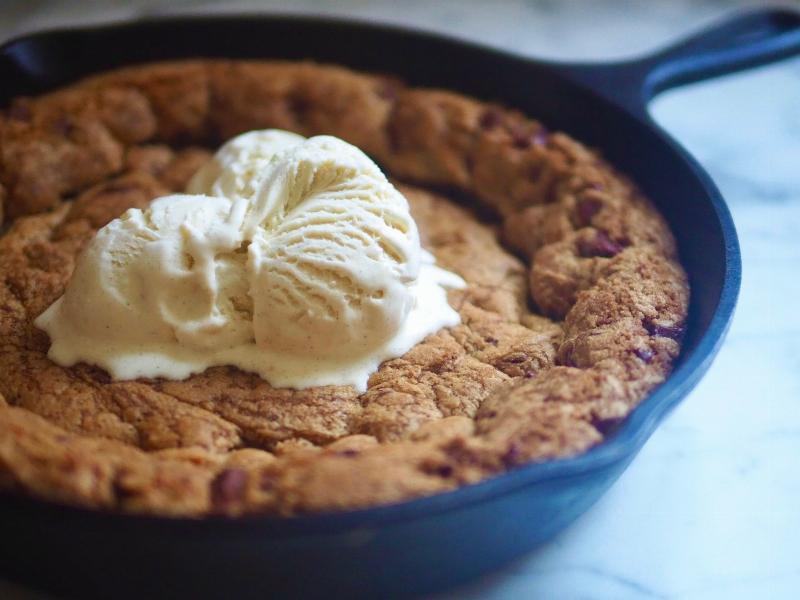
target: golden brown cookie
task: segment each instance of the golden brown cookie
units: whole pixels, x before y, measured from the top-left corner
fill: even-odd
[[[104,509],[170,515],[269,513],[284,515],[370,506],[439,492],[501,473],[521,464],[577,454],[595,445],[668,374],[680,349],[689,291],[667,224],[635,187],[591,150],[518,112],[447,91],[408,88],[394,78],[305,62],[199,60],[132,67],[96,76],[39,98],[17,98],[0,116],[0,200],[11,226],[0,239],[0,488],[51,500]],[[47,360],[48,337],[31,322],[65,290],[77,255],[96,230],[131,207],[145,207],[155,197],[182,189],[215,147],[237,133],[260,128],[284,128],[307,135],[333,134],[361,147],[386,168],[409,200],[424,245],[442,266],[460,274],[469,285],[448,295],[463,322],[430,336],[401,357],[383,363],[362,395],[346,385],[299,390],[275,389],[255,375],[220,366],[182,381],[150,380],[114,382],[102,370],[82,364],[66,369]],[[425,186],[454,190],[452,195],[433,192]]]

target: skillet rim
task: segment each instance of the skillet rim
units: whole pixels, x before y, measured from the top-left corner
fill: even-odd
[[[678,366],[630,412],[613,434],[585,452],[575,456],[525,464],[489,478],[448,491],[395,503],[351,510],[323,512],[286,517],[266,515],[174,517],[129,513],[67,505],[12,493],[0,493],[0,509],[99,521],[135,526],[139,524],[179,530],[204,528],[205,532],[215,532],[222,528],[232,532],[259,534],[265,528],[278,537],[339,532],[357,527],[394,525],[400,522],[428,517],[485,502],[536,484],[580,477],[632,460],[666,415],[685,398],[706,372],[722,344],[732,319],[741,284],[741,258],[737,234],[729,209],[716,186],[697,160],[653,120],[646,111],[647,97],[643,96],[640,110],[613,101],[592,86],[569,76],[573,69],[608,69],[638,61],[575,62],[537,59],[483,43],[429,29],[356,18],[275,12],[208,15],[172,15],[128,21],[114,21],[75,27],[46,28],[11,38],[0,45],[0,56],[5,56],[18,45],[64,35],[79,36],[159,26],[247,22],[256,28],[260,22],[282,22],[294,25],[339,28],[407,36],[417,41],[431,41],[449,46],[461,52],[469,51],[545,70],[586,93],[605,110],[611,105],[644,128],[690,171],[697,190],[715,211],[724,247],[725,273],[716,307],[708,324],[688,354],[681,353]]]

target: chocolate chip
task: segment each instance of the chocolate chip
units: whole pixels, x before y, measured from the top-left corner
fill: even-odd
[[[534,143],[534,134],[528,128],[528,127],[522,124],[514,124],[509,130],[509,134],[511,135],[513,146],[518,149],[527,149]]]
[[[402,86],[401,82],[395,79],[388,78],[381,81],[377,88],[376,92],[379,97],[386,100],[392,101],[396,99]]]
[[[549,139],[549,132],[543,127],[535,125],[532,126],[528,123],[516,123],[511,125],[508,129],[514,147],[520,149],[526,149],[532,146],[542,146],[546,145]]]
[[[531,370],[526,370],[522,376],[526,379],[531,379],[535,377],[536,376],[536,372]]]
[[[611,258],[623,250],[622,246],[611,239],[604,231],[598,230],[593,237],[580,239],[577,244],[578,253],[583,258],[602,257]]]
[[[655,355],[650,349],[646,348],[637,348],[632,352],[639,358],[648,365],[652,361]]]
[[[577,212],[579,220],[579,224],[582,226],[587,226],[591,224],[591,219],[602,209],[603,205],[599,199],[595,198],[582,198],[577,205]]]
[[[136,496],[136,492],[123,486],[115,481],[112,485],[113,492],[115,497],[119,500],[125,500],[130,498]]]
[[[485,130],[490,130],[501,124],[503,120],[503,115],[499,108],[491,107],[484,111],[484,112],[479,118],[479,126]]]
[[[85,369],[85,373],[94,381],[105,384],[109,384],[112,380],[109,374],[105,371],[99,367],[81,364],[81,368]]]
[[[502,360],[505,362],[513,364],[518,364],[523,363],[529,359],[528,355],[522,352],[516,352],[505,355]]]
[[[358,455],[357,451],[353,449],[346,449],[336,452],[336,455],[346,457],[353,457]]]
[[[501,456],[501,460],[504,466],[507,468],[513,467],[521,462],[521,452],[517,444],[513,442],[511,443],[504,453]]]
[[[426,462],[421,465],[421,470],[427,474],[445,478],[451,477],[454,471],[452,466],[448,464],[440,464],[433,462]]]
[[[8,115],[11,119],[25,121],[31,120],[31,111],[29,105],[25,102],[19,101],[15,101],[10,107],[8,111]]]
[[[291,96],[288,101],[288,105],[289,111],[297,117],[301,117],[308,111],[309,107],[309,103],[305,98],[297,96]]]
[[[453,364],[451,360],[444,359],[431,364],[428,367],[431,373],[438,375],[442,374],[453,369]]]
[[[684,332],[684,328],[679,325],[660,324],[656,323],[651,320],[645,320],[643,324],[645,328],[651,336],[666,337],[677,341],[681,338]]]
[[[123,479],[127,473],[127,471],[123,469],[116,474],[112,482],[112,489],[116,498],[122,500],[132,497],[136,495],[136,491],[129,488],[123,483]]]
[[[59,134],[66,137],[70,136],[75,130],[75,126],[71,119],[67,116],[62,116],[53,122],[52,128]]]
[[[537,161],[530,165],[530,167],[526,169],[526,176],[529,180],[534,181],[538,181],[542,175],[544,169],[543,162]],[[549,202],[551,198],[547,197],[545,201]]]
[[[495,346],[498,344],[499,340],[496,338],[489,336],[485,337],[485,342],[491,345]]]
[[[220,506],[229,504],[243,498],[245,492],[247,480],[247,474],[244,470],[235,468],[222,470],[214,479],[211,484],[211,501],[214,506]]]
[[[532,140],[533,145],[538,146],[544,146],[548,143],[549,139],[549,134],[548,130],[543,127],[539,127],[541,128],[533,135]]]
[[[562,346],[563,347],[559,350],[558,361],[559,365],[574,368],[578,366],[573,356],[573,346],[566,347]]]
[[[617,430],[624,419],[620,417],[605,418],[593,417],[591,423],[595,428],[600,433],[605,437],[609,436]]]
[[[445,478],[450,477],[453,473],[453,467],[449,465],[441,465],[434,470],[438,476]]]

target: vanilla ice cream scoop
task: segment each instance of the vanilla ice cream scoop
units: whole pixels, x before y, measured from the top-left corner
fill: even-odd
[[[134,208],[99,231],[79,259],[65,294],[35,321],[51,335],[50,358],[67,366],[83,360],[104,367],[114,378],[163,377],[178,379],[211,366],[229,364],[258,373],[276,387],[306,387],[331,384],[351,384],[363,392],[370,374],[386,359],[402,355],[426,335],[459,322],[459,316],[447,303],[446,288],[465,285],[459,277],[435,266],[432,256],[423,250],[406,200],[388,181],[377,166],[357,148],[329,135],[307,139],[287,132],[272,130],[245,134],[228,142],[188,185],[191,194],[158,198],[145,212]]]
[[[69,365],[82,361],[102,366],[118,379],[161,376],[182,378],[199,369],[203,357],[246,344],[253,339],[252,308],[247,275],[247,253],[241,251],[241,225],[230,221],[233,203],[227,198],[185,195],[175,195],[156,199],[146,211],[132,209],[100,230],[79,257],[64,295],[37,319],[36,324],[51,334],[50,356],[56,363]]]
[[[296,354],[307,353],[320,357],[367,355],[391,339],[401,328],[415,304],[415,285],[420,271],[420,245],[417,228],[409,212],[407,201],[364,154],[337,138],[319,136],[288,150],[270,165],[244,228],[252,238],[250,249],[255,338],[262,346]]]
[[[271,129],[253,131],[242,134],[230,140],[219,149],[213,158],[194,174],[187,187],[187,193],[220,196],[231,198],[243,197],[248,198],[253,196],[263,179],[264,169],[276,153],[304,142],[304,137],[288,131]]]

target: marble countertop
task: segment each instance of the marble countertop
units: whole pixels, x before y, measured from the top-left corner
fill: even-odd
[[[740,236],[744,267],[743,286],[735,320],[720,354],[702,382],[660,428],[613,488],[568,530],[527,557],[482,580],[445,595],[439,599],[595,598],[634,599],[797,598],[800,588],[800,310],[800,94],[800,57],[770,66],[665,93],[650,104],[653,117],[695,155],[718,184],[731,209]],[[681,0],[670,2],[515,0],[499,3],[463,1],[405,2],[401,11],[393,1],[214,2],[88,1],[82,3],[8,0],[0,5],[0,39],[44,27],[176,13],[253,10],[333,14],[412,25],[465,37],[530,56],[566,59],[612,59],[646,52],[740,7],[761,5],[759,1]],[[24,590],[0,584],[0,596],[7,598],[42,598]]]

